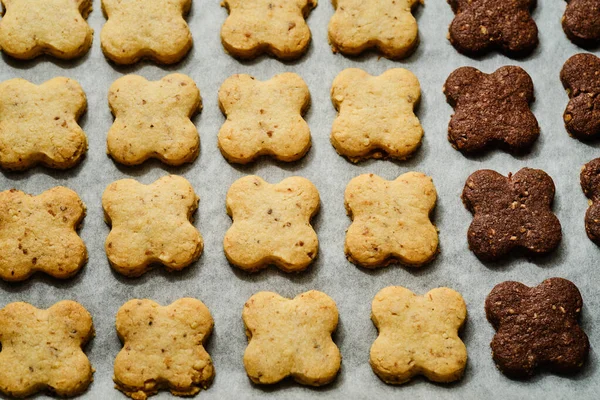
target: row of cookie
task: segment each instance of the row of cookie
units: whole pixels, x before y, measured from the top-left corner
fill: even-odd
[[[203,347],[212,331],[214,322],[208,308],[198,299],[182,298],[165,307],[147,299],[128,300],[116,313],[116,331],[124,346],[114,361],[114,386],[133,399],[144,399],[162,389],[169,389],[174,395],[185,396],[194,395],[211,384],[215,373],[211,358]],[[513,377],[529,377],[540,365],[560,373],[575,372],[583,366],[589,353],[589,339],[578,323],[583,303],[579,290],[572,282],[562,278],[551,278],[532,288],[518,282],[506,281],[495,286],[485,301],[486,317],[497,331],[491,343],[493,359],[502,372]],[[459,335],[467,316],[466,304],[458,292],[444,287],[431,290],[421,297],[401,286],[391,286],[381,290],[373,299],[371,317],[380,334],[370,348],[370,364],[374,372],[387,384],[403,384],[417,374],[436,382],[451,382],[462,378],[467,360],[467,350]],[[244,305],[242,316],[249,343],[242,359],[249,378],[256,384],[274,384],[289,376],[304,385],[321,386],[334,380],[341,366],[341,354],[331,336],[338,326],[338,311],[335,301],[322,292],[312,290],[288,300],[273,292],[257,292]],[[73,396],[84,392],[91,381],[93,370],[82,348],[94,334],[91,315],[79,303],[64,300],[43,311],[23,302],[7,304],[0,312],[0,392],[21,398],[46,389],[61,396]]]

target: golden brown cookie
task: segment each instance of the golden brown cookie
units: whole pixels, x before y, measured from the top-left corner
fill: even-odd
[[[375,268],[397,262],[409,266],[420,266],[432,260],[437,253],[438,243],[438,235],[437,230],[430,220],[430,214],[436,203],[437,194],[431,178],[419,172],[408,172],[389,182],[374,174],[363,174],[351,180],[345,191],[345,204],[348,214],[353,220],[346,233],[345,252],[348,260],[357,265],[367,268]]]
[[[192,46],[192,36],[189,28],[183,16],[188,14],[193,0],[102,0],[102,8],[107,20],[101,32],[101,46],[105,56],[116,63],[121,64],[132,64],[143,58],[147,58],[163,64],[172,64],[178,62],[188,53]]]
[[[467,349],[457,334],[466,320],[467,312],[465,302],[458,292],[444,287],[431,290],[423,296],[418,296],[408,289],[398,286],[390,286],[377,293],[372,304],[372,319],[379,332],[379,336],[372,345],[370,353],[370,363],[373,370],[384,382],[391,384],[403,384],[416,375],[423,375],[434,382],[451,382],[461,378],[467,362]]]
[[[158,81],[150,82],[138,75],[127,75],[115,81],[111,86],[109,92],[109,106],[116,120],[107,134],[107,153],[117,162],[127,165],[137,165],[150,158],[156,158],[169,165],[178,165],[195,160],[199,152],[199,137],[197,129],[190,118],[202,109],[200,92],[193,80],[188,76],[176,73],[168,75]]]
[[[249,378],[256,384],[273,384],[289,376],[301,384],[319,386],[329,383],[336,377],[341,365],[341,356],[338,348],[331,338],[331,334],[335,331],[338,323],[338,313],[335,301],[322,292],[313,290],[301,294],[290,300],[272,292],[258,292],[246,302],[242,315],[249,343],[244,355],[244,365]]]
[[[249,75],[237,74],[230,77],[223,83],[219,91],[219,106],[228,119],[219,130],[218,142],[221,152],[228,161],[242,164],[250,162],[262,155],[269,155],[281,161],[295,161],[304,156],[311,146],[310,128],[302,117],[309,107],[310,95],[307,85],[300,76],[294,73],[282,73],[267,81],[262,82]]]
[[[57,77],[37,86],[23,79],[12,79],[0,83],[0,167],[13,170],[23,170],[40,163],[46,166],[59,169],[69,168],[78,163],[87,149],[87,138],[77,121],[86,109],[87,105],[86,96],[78,82],[69,78]]]
[[[168,389],[175,396],[193,396],[210,385],[214,376],[214,369],[211,358],[203,346],[212,332],[214,323],[208,308],[199,300],[192,298],[182,298],[165,307],[147,299],[133,299],[124,304],[119,310],[116,317],[117,334],[123,343],[123,348],[118,354],[114,363],[114,380],[116,388],[135,400],[143,400],[163,389]]]
[[[203,248],[202,236],[192,224],[192,215],[197,208],[199,200],[191,185],[184,177],[169,175],[161,178],[148,186],[131,179],[125,179],[114,182],[107,187],[102,198],[102,204],[107,223],[113,226],[105,242],[105,250],[111,266],[121,274],[132,277],[140,276],[148,270],[152,264],[162,264],[169,270],[181,270],[199,258]]]
[[[331,97],[334,106],[339,113],[333,124],[331,134],[331,142],[338,153],[355,162],[370,158],[384,158],[405,159],[414,153],[420,146],[423,133],[419,120],[414,113],[414,108],[420,101],[420,85],[416,76],[406,69],[397,68],[389,70],[379,76],[372,76],[360,69],[351,68],[343,71],[334,80],[331,90]]]
[[[64,279],[75,275],[87,261],[87,252],[85,244],[78,235],[76,230],[85,217],[86,207],[75,192],[65,187],[55,187],[37,196],[33,196],[14,189],[0,193],[0,278],[9,281],[23,281],[36,271],[41,271],[54,277]]]
[[[253,272],[272,264],[287,272],[298,272],[304,270],[312,263],[318,252],[318,242],[317,235],[309,222],[318,210],[320,200],[318,190],[309,180],[301,177],[290,177],[276,184],[269,184],[257,176],[246,176],[233,183],[227,193],[226,202],[227,213],[232,217],[233,223],[224,237],[224,251],[229,262],[246,271]]]
[[[23,302],[10,303],[0,310],[0,391],[8,396],[19,397],[26,397],[41,391],[47,391],[62,397],[79,395],[85,391],[92,380],[93,368],[81,348],[95,335],[91,316],[86,309],[77,302],[64,300],[57,303],[45,311]]]

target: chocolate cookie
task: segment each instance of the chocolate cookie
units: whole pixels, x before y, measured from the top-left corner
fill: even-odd
[[[531,254],[541,254],[549,252],[557,247],[562,237],[560,222],[552,212],[551,207],[555,192],[554,182],[543,170],[523,168],[514,175],[509,174],[507,178],[492,170],[478,170],[467,179],[462,195],[462,199],[467,209],[473,213],[474,217],[468,231],[468,239],[469,247],[480,260],[495,260],[505,255],[515,248],[520,248]]]
[[[445,82],[443,89],[449,104],[454,107],[455,113],[451,118],[448,128],[448,138],[454,148],[464,153],[476,152],[495,144],[504,144],[510,151],[520,152],[530,149],[538,137],[540,130],[537,120],[528,106],[534,100],[532,80],[525,70],[517,66],[503,66],[490,75],[471,67],[461,67],[454,71]]]
[[[565,88],[570,99],[563,115],[565,126],[569,134],[580,139],[588,139],[600,136],[600,58],[590,53],[581,53],[573,56],[566,61],[560,73],[560,78]]]
[[[587,46],[597,44],[600,40],[600,0],[566,0],[568,4],[562,19],[562,23],[563,29],[569,39],[576,44]]]
[[[530,14],[531,9],[535,6],[536,0],[519,0],[509,1],[487,0],[447,0],[456,15],[449,28],[449,39],[452,44],[459,52],[476,55],[498,47],[505,55],[514,56],[522,56],[531,52],[538,45],[538,32],[537,27]]]
[[[572,282],[562,278],[551,278],[532,288],[518,282],[508,281],[496,285],[486,299],[485,308],[487,319],[497,331],[491,343],[493,358],[499,369],[506,375],[517,378],[525,378],[531,376],[537,367],[545,367],[555,372],[562,373],[576,372],[584,363],[589,351],[588,337],[578,324],[578,320],[583,304],[580,292]]]
[[[580,179],[581,186],[585,194],[590,200],[590,206],[586,212],[585,223],[586,232],[589,238],[598,245],[600,245],[600,158],[596,158],[585,165],[581,170]]]

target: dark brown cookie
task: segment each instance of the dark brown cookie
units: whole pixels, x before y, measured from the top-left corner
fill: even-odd
[[[476,152],[494,144],[504,144],[510,151],[519,152],[529,150],[539,135],[539,125],[528,105],[534,100],[532,80],[525,70],[516,66],[503,66],[490,75],[471,67],[461,67],[454,71],[447,79],[443,89],[448,102],[456,109],[448,127],[448,139],[455,148],[464,153]]]
[[[590,200],[590,206],[586,212],[585,221],[585,227],[588,237],[597,244],[600,245],[600,158],[596,158],[585,165],[581,171],[580,178],[581,186],[585,194]]]
[[[560,77],[570,99],[563,115],[565,126],[569,134],[580,139],[588,139],[600,136],[600,58],[590,53],[581,53],[573,56],[566,61],[561,70]]]
[[[522,56],[531,52],[536,46],[538,42],[538,31],[535,23],[531,16],[530,12],[534,7],[537,0],[515,0],[509,1],[487,0],[447,0],[456,15],[449,28],[449,39],[452,44],[459,52],[477,55],[497,47],[508,56]]]
[[[597,44],[600,40],[600,0],[566,0],[568,4],[562,19],[562,26],[568,38],[573,42],[579,45],[587,46]]]
[[[562,278],[549,278],[536,287],[531,288],[519,282],[509,281],[496,285],[486,299],[485,308],[487,319],[497,331],[491,343],[493,358],[499,369],[506,375],[517,378],[525,378],[531,376],[537,367],[544,367],[559,373],[571,373],[576,371],[585,363],[589,350],[588,337],[578,324],[578,320],[583,303],[579,290],[572,282]]]
[[[531,254],[543,254],[549,252],[557,247],[562,237],[560,222],[552,212],[551,207],[555,192],[554,182],[543,170],[524,168],[513,175],[509,173],[508,178],[492,170],[480,170],[473,173],[467,180],[462,195],[462,199],[467,209],[473,213],[474,217],[468,231],[469,248],[482,260],[495,260],[505,255],[515,248],[520,248]]]

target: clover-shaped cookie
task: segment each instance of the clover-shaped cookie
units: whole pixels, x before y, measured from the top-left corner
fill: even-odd
[[[398,59],[408,56],[418,46],[418,28],[416,20],[410,11],[420,2],[416,0],[378,0],[374,1],[354,0],[331,0],[336,11],[329,22],[328,33],[333,52],[340,52],[347,55],[357,55],[370,48],[376,48],[386,57],[392,59]]]
[[[406,159],[419,148],[423,134],[423,130],[418,119],[413,112],[420,99],[420,85],[416,76],[406,69],[397,68],[389,70],[379,76],[372,76],[360,69],[351,68],[343,71],[336,77],[332,85],[331,94],[333,105],[339,113],[333,123],[330,140],[338,153],[355,162],[370,158],[385,158]]]
[[[115,117],[115,121],[108,133],[107,142],[107,153],[118,162],[127,165],[135,165],[140,164],[149,158],[157,158],[168,165],[180,165],[194,160],[199,152],[199,138],[197,129],[190,118],[201,109],[201,99],[199,90],[192,79],[182,74],[170,74],[158,81],[150,82],[138,75],[127,75],[115,81],[109,91],[109,106]]]
[[[87,252],[85,244],[78,235],[76,230],[85,217],[86,207],[75,192],[65,187],[55,187],[37,196],[33,196],[14,189],[0,192],[0,250],[0,278],[9,281],[19,281],[27,278],[36,271],[41,271],[54,277],[64,279],[72,276],[78,272],[87,261]]]
[[[263,83],[248,75],[239,74],[229,77],[222,85],[219,91],[219,106],[228,119],[220,129],[218,136],[218,145],[223,155],[228,161],[236,163],[248,163],[262,155],[269,155],[283,161],[295,161],[304,156],[311,146],[310,130],[303,116],[310,103],[310,95],[307,85],[299,75],[292,73],[282,73]]]
[[[467,351],[458,334],[465,321],[467,314],[465,302],[458,292],[444,287],[431,290],[423,296],[418,296],[408,289],[398,286],[390,286],[379,291],[373,300],[371,318],[380,333],[370,349],[370,363],[373,370],[384,382],[391,384],[401,384],[410,380],[413,376],[421,374],[436,382],[451,382],[461,378],[467,362]]]
[[[320,386],[329,383],[336,377],[341,365],[341,356],[338,348],[331,338],[331,334],[335,331],[338,323],[338,311],[335,301],[322,292],[312,290],[301,294],[290,300],[272,292],[258,292],[245,303],[242,315],[249,342],[243,357],[245,369],[252,382],[259,384],[274,384],[290,376],[299,383],[314,386]]]
[[[203,346],[212,332],[213,320],[208,308],[199,300],[192,298],[182,298],[167,306],[161,306],[155,302],[147,299],[133,299],[124,304],[119,310],[116,317],[117,334],[123,343],[123,348],[118,354],[114,363],[114,380],[117,389],[133,399],[143,400],[163,389],[168,389],[175,396],[191,396],[208,387],[214,378],[214,369],[211,358]]]
[[[580,53],[569,58],[564,64],[560,73],[560,78],[566,90],[570,100],[564,112],[563,117],[566,129],[570,135],[580,139],[590,139],[600,136],[600,58],[592,54],[586,53]]]
[[[563,278],[549,278],[536,287],[529,287],[519,282],[507,281],[496,285],[486,299],[485,308],[487,318],[497,332],[491,342],[492,356],[499,369],[505,374],[512,377],[523,378],[533,375],[537,367],[544,367],[559,373],[568,373],[577,371],[584,363],[589,351],[588,337],[578,324],[583,302],[579,291],[573,283]]]
[[[430,214],[436,204],[437,194],[431,178],[419,172],[408,172],[390,182],[374,174],[364,174],[352,179],[346,188],[344,197],[346,210],[353,221],[347,231],[345,243],[345,252],[348,260],[357,265],[367,268],[375,268],[398,262],[408,266],[419,266],[428,262],[436,255],[438,244],[437,230],[430,220]]]
[[[469,247],[480,260],[495,260],[505,255],[515,248],[523,249],[530,254],[543,254],[554,250],[558,245],[562,237],[560,221],[553,213],[551,207],[555,193],[555,187],[552,179],[543,170],[523,168],[514,175],[510,174],[506,177],[492,170],[479,170],[470,175],[466,182],[462,195],[462,199],[466,207],[474,216],[467,235]]]
[[[183,16],[187,14],[191,7],[192,0],[102,0],[102,8],[108,20],[101,31],[101,47],[106,57],[118,64],[132,64],[143,58],[147,58],[165,64],[172,64],[178,62],[188,53],[192,46],[192,36],[189,28]]]
[[[566,0],[568,4],[562,19],[562,27],[568,38],[575,43],[586,46],[595,44],[600,41],[600,0]]]
[[[318,190],[309,180],[301,177],[290,177],[276,184],[270,184],[257,176],[246,176],[233,183],[228,191],[226,199],[226,208],[233,221],[224,238],[224,251],[229,262],[246,271],[253,272],[272,264],[287,272],[296,272],[304,270],[312,263],[318,252],[318,241],[316,233],[309,222],[318,210],[320,200]]]
[[[265,53],[272,55],[283,60],[295,59],[301,56],[307,51],[311,38],[311,33],[305,20],[312,9],[317,6],[317,0],[222,0],[221,5],[227,9],[229,14],[221,29],[221,41],[226,51],[235,57],[245,59],[253,58]]]
[[[447,0],[456,15],[449,28],[449,39],[452,45],[460,52],[468,54],[481,54],[493,48],[497,48],[509,56],[521,56],[532,52],[538,43],[538,30],[535,22],[531,16],[531,11],[536,4],[536,0],[514,0],[508,1],[486,0]]]
[[[47,391],[60,396],[73,396],[83,393],[91,382],[93,369],[82,348],[94,335],[94,331],[91,314],[77,302],[64,300],[45,310],[37,308],[27,303],[21,302],[11,303],[0,310],[0,392],[12,397],[26,397],[41,391]]]
[[[510,151],[517,152],[528,150],[538,138],[540,130],[538,122],[528,106],[534,99],[532,80],[525,70],[517,66],[503,66],[490,75],[471,67],[462,67],[456,70],[448,77],[443,89],[448,102],[454,107],[455,112],[450,121],[448,128],[448,138],[454,148],[464,153],[476,152],[496,144],[505,145]]]
[[[589,199],[589,207],[585,216],[585,227],[588,237],[597,244],[600,245],[600,158],[597,158],[585,164],[580,175],[580,180],[581,186],[585,194]]]
[[[111,266],[121,274],[134,277],[142,275],[154,264],[162,264],[169,270],[181,270],[199,258],[203,248],[202,236],[191,223],[192,215],[197,208],[199,200],[191,185],[185,178],[173,175],[168,175],[147,186],[132,179],[125,179],[114,182],[107,187],[102,198],[102,204],[107,223],[111,224],[112,228],[105,242],[105,250]]]
[[[48,54],[61,59],[72,59],[83,55],[88,51],[92,43],[93,31],[85,20],[92,9],[92,0],[1,0],[5,10],[4,16],[0,21],[0,47],[4,53],[19,59],[31,59],[42,54]]]
[[[79,83],[69,78],[57,77],[37,86],[23,79],[12,79],[0,83],[0,167],[13,170],[27,169],[39,163],[52,168],[65,169],[76,165],[87,149],[87,138],[77,121],[86,109],[87,103],[85,94]]]

